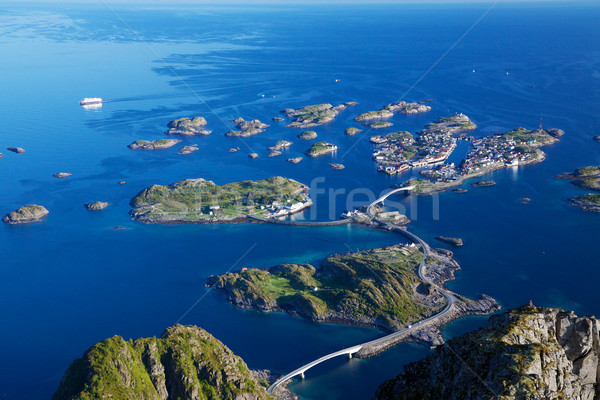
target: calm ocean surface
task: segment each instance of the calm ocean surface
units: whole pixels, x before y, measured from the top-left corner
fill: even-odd
[[[267,368],[284,373],[326,353],[382,335],[374,330],[329,324],[319,325],[285,315],[243,311],[226,304],[222,296],[203,288],[206,277],[244,266],[261,267],[283,262],[317,262],[330,254],[397,243],[399,236],[357,227],[301,228],[247,224],[208,226],[146,226],[129,220],[129,199],[146,186],[200,177],[222,183],[282,175],[310,184],[317,177],[320,191],[313,191],[317,206],[305,216],[323,220],[334,218],[346,208],[347,194],[358,188],[357,201],[368,201],[367,188],[375,194],[408,176],[385,177],[370,160],[369,134],[346,137],[343,131],[357,114],[401,99],[416,101],[435,98],[430,114],[393,117],[394,129],[415,132],[437,117],[463,111],[480,126],[474,135],[485,135],[521,126],[536,128],[542,113],[544,126],[565,129],[560,143],[543,149],[549,157],[544,163],[492,173],[496,186],[430,197],[394,199],[413,221],[409,228],[432,244],[436,235],[463,236],[466,245],[454,252],[463,269],[449,286],[463,295],[490,294],[508,308],[533,300],[536,305],[565,307],[580,314],[600,314],[596,293],[600,276],[597,248],[600,215],[585,213],[567,204],[566,198],[583,192],[553,176],[576,167],[600,162],[600,144],[590,139],[600,133],[600,4],[570,3],[499,4],[408,93],[409,88],[484,14],[490,5],[188,8],[118,7],[113,12],[102,6],[20,6],[0,2],[0,152],[0,211],[2,215],[28,203],[42,204],[52,212],[44,223],[27,226],[0,225],[0,399],[39,399],[51,397],[69,363],[98,341],[117,334],[129,338],[155,336],[176,322],[202,326],[226,344],[253,368]],[[400,373],[404,364],[429,354],[426,348],[404,344],[368,360],[332,360],[309,371],[306,379],[291,386],[303,399],[369,398],[381,382]],[[339,145],[337,154],[291,165],[284,159],[301,154],[310,145],[295,138],[299,132],[271,120],[280,109],[324,102],[337,103],[356,100],[361,104],[342,113],[333,123],[316,128],[319,138]],[[206,116],[212,136],[183,139],[182,144],[198,143],[200,150],[187,156],[176,155],[177,147],[152,153],[126,149],[134,139],[160,139],[169,119],[197,115]],[[229,121],[239,116],[272,124],[265,133],[242,141],[224,137]],[[449,337],[483,325],[485,318],[468,318],[443,329]],[[285,155],[268,159],[266,147],[283,138],[295,142]],[[98,110],[83,110],[77,101],[93,95],[111,100]],[[103,212],[87,212],[81,204],[99,199],[112,204]],[[333,160],[346,164],[344,171],[331,171],[326,165]],[[60,181],[51,175],[64,170],[74,176]],[[19,155],[3,150],[10,145],[28,150]],[[262,155],[257,161],[246,158],[252,150]],[[533,199],[526,207],[517,200],[523,196]],[[232,155],[225,150],[235,145],[242,149]]]

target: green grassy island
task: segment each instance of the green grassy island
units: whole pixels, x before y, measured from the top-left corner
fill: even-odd
[[[160,338],[145,338],[127,341],[118,335],[104,340],[88,349],[82,358],[75,360],[67,370],[52,400],[83,400],[102,399],[125,400],[186,399],[263,400],[270,399],[265,388],[267,383],[257,378],[256,374],[248,368],[244,361],[218,340],[202,329],[194,326],[175,325],[167,329]]]
[[[281,111],[287,118],[293,118],[292,122],[286,126],[288,127],[293,128],[308,128],[324,124],[330,122],[342,111],[349,107],[356,105],[358,103],[352,102],[347,102],[334,107],[330,104],[320,104],[307,106],[296,109],[287,108]]]
[[[375,121],[368,124],[368,127],[372,129],[379,129],[391,127],[393,124],[390,122],[379,121]]]
[[[354,127],[349,127],[345,129],[344,133],[348,136],[353,136],[362,131],[361,129]]]
[[[224,292],[229,302],[244,308],[253,308],[263,311],[283,311],[319,322],[334,322],[373,327],[387,331],[394,331],[406,324],[434,314],[446,305],[445,298],[435,288],[419,279],[417,270],[423,255],[416,247],[398,245],[377,249],[329,256],[318,269],[308,264],[284,264],[265,269],[244,269],[239,272],[210,277],[206,285]],[[428,263],[441,263],[438,253],[432,252]]]
[[[133,208],[129,213],[135,220],[146,223],[234,223],[247,221],[249,215],[267,218],[274,218],[298,212],[312,205],[308,192],[307,186],[294,180],[281,177],[273,177],[256,181],[249,180],[231,183],[219,186],[213,182],[202,179],[190,179],[174,183],[167,186],[153,185],[141,191],[129,202]]]
[[[315,157],[332,152],[337,151],[337,146],[330,143],[324,142],[316,142],[311,145],[305,152],[305,154],[311,157]]]

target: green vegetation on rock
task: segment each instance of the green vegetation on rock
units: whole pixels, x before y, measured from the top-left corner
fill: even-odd
[[[331,152],[337,150],[337,146],[333,145],[333,144],[321,141],[322,142],[316,142],[311,145],[305,152],[305,154],[309,156],[314,157]]]
[[[361,129],[354,127],[349,127],[345,129],[345,135],[352,136],[362,131]]]
[[[210,277],[207,285],[226,293],[228,301],[241,307],[258,309],[264,311],[284,311],[317,321],[333,321],[379,328],[385,330],[396,330],[403,325],[433,314],[442,306],[443,296],[433,289],[431,297],[439,301],[435,307],[423,303],[417,292],[418,285],[431,286],[418,279],[417,269],[423,255],[418,249],[400,246],[392,246],[384,248],[329,256],[321,265],[318,270],[307,264],[284,264],[265,269],[246,269],[239,272]]]
[[[21,207],[16,210],[11,212],[4,216],[5,217],[1,220],[5,223],[10,224],[23,224],[39,222],[50,213],[45,207],[38,205],[33,204]]]
[[[211,131],[204,129],[207,123],[206,118],[199,116],[191,118],[181,118],[173,120],[168,123],[168,129],[164,134],[192,135],[207,135],[211,133]]]
[[[294,180],[281,177],[272,177],[267,179],[255,181],[249,180],[231,183],[219,186],[213,182],[202,179],[190,179],[174,183],[167,186],[153,185],[141,191],[131,200],[130,204],[133,208],[129,213],[136,220],[147,223],[158,223],[179,222],[198,223],[233,222],[244,219],[247,214],[265,215],[269,211],[265,209],[275,202],[283,204],[301,202],[308,200],[308,196],[305,185]]]
[[[368,125],[370,128],[375,129],[379,129],[384,128],[391,127],[393,124],[389,122],[377,121],[369,124]]]
[[[488,400],[595,399],[598,382],[598,369],[599,346],[597,340],[600,323],[593,317],[579,318],[571,312],[555,309],[538,308],[530,304],[490,318],[486,327],[450,340],[425,359],[408,365],[404,369],[404,373],[380,386],[375,396],[376,400],[436,400],[441,399]]]
[[[266,399],[270,397],[241,358],[236,355],[222,343],[199,327],[175,325],[167,329],[160,338],[148,338],[125,341],[121,336],[115,336],[98,343],[85,352],[82,358],[74,361],[67,370],[52,400],[81,400],[104,399],[124,400],[187,399],[235,400]]]

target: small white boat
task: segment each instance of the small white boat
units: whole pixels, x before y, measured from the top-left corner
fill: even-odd
[[[100,104],[100,106],[103,102],[102,98],[97,97],[93,97],[91,98],[85,98],[80,101],[80,105],[83,106],[96,105]]]

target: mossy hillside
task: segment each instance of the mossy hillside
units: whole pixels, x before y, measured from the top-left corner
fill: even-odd
[[[376,325],[389,330],[394,330],[407,323],[431,314],[433,310],[415,300],[415,288],[421,282],[415,272],[423,255],[418,250],[395,246],[387,248],[330,256],[323,262],[318,270],[308,264],[285,264],[265,269],[251,269],[209,278],[208,285],[227,292],[228,300],[243,307],[252,307],[265,311],[282,310],[315,320],[330,320],[365,321],[372,321],[370,326]]]
[[[231,183],[219,186],[213,182],[202,179],[193,179],[181,181],[167,186],[153,185],[139,192],[129,203],[133,208],[130,214],[136,218],[148,220],[168,213],[170,220],[187,221],[193,221],[199,218],[211,218],[210,211],[212,207],[218,206],[219,215],[226,217],[242,216],[248,213],[266,213],[260,208],[268,206],[277,201],[283,204],[292,203],[306,200],[305,185],[294,180],[281,177],[272,177],[267,179],[255,181],[249,180]]]
[[[66,372],[53,400],[73,399],[80,400],[107,398],[116,399],[153,399],[164,398],[179,399],[190,398],[215,399],[235,399],[243,395],[247,399],[264,399],[268,398],[265,390],[254,377],[244,362],[219,341],[198,327],[177,325],[167,329],[161,338],[149,338],[126,341],[118,336],[103,341],[90,348],[81,359],[74,361]]]
[[[553,359],[561,350],[554,333],[549,331],[537,331],[538,327],[543,328],[540,319],[541,314],[551,311],[529,305],[510,311],[505,314],[491,317],[486,327],[450,340],[445,346],[440,346],[435,353],[421,361],[407,365],[404,374],[383,384],[377,392],[376,399],[430,399],[451,398],[480,399],[541,399],[544,391],[546,377],[552,377],[557,363],[547,361]],[[542,366],[542,376],[532,372],[537,364]]]

